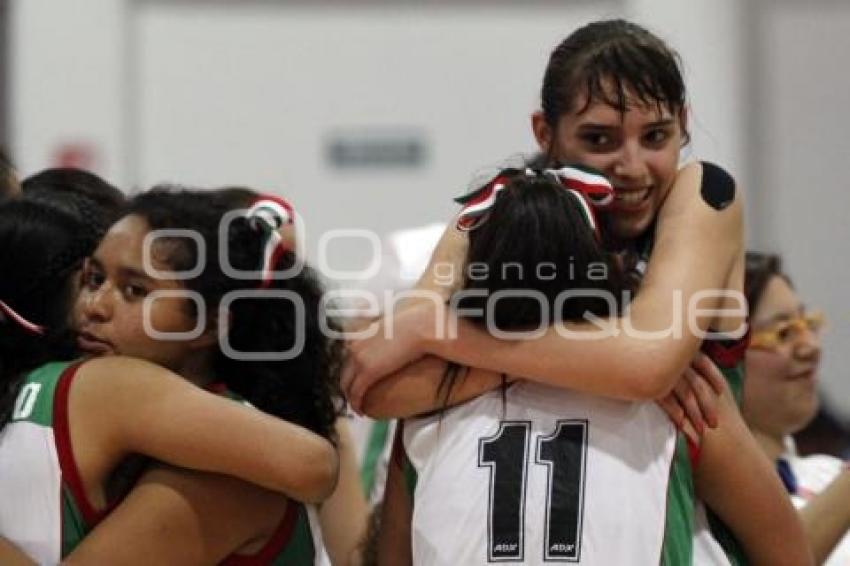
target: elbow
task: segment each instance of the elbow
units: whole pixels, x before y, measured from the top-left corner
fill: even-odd
[[[364,395],[360,411],[362,414],[376,420],[384,420],[394,418],[390,413],[384,403],[381,403],[377,395],[373,395],[368,393]]]
[[[625,389],[630,400],[643,401],[652,401],[663,398],[673,390],[679,378],[687,366],[687,362],[683,363],[671,356],[659,356],[644,363],[630,364],[627,369],[628,385]]]
[[[420,399],[413,399],[409,393],[409,389],[401,388],[396,385],[388,386],[384,383],[380,383],[370,389],[363,397],[361,404],[358,408],[359,412],[375,420],[386,420],[407,418],[415,415],[422,411]]]
[[[637,399],[645,401],[652,401],[665,398],[673,389],[677,380],[670,378],[676,374],[670,373],[652,372],[638,380],[635,393]]]
[[[375,420],[388,420],[406,418],[413,415],[400,410],[392,404],[379,399],[374,399],[367,395],[363,402],[361,409],[361,413],[366,416]]]
[[[322,440],[323,446],[317,450],[317,454],[308,461],[309,468],[305,475],[306,482],[296,499],[306,503],[320,503],[332,495],[336,488],[339,474],[339,453],[335,446],[328,441]]]
[[[638,378],[633,376],[628,385],[624,388],[625,392],[624,399],[631,401],[653,401],[664,397],[670,389],[666,388],[662,382],[652,376],[643,375]]]

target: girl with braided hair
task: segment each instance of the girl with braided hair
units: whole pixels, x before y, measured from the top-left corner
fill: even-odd
[[[77,269],[99,239],[97,231],[64,209],[23,199],[0,204],[0,313],[0,378],[2,382],[0,449],[0,490],[4,504],[0,509],[0,533],[41,563],[58,563],[126,492],[125,479],[139,476],[131,454],[141,454],[172,465],[233,476],[305,501],[319,501],[331,490],[336,478],[336,452],[328,439],[333,416],[332,381],[313,379],[314,375],[333,374],[334,353],[323,344],[306,341],[307,354],[323,361],[294,360],[291,365],[308,375],[286,382],[289,391],[316,398],[307,408],[283,395],[269,395],[273,373],[261,363],[250,373],[216,356],[217,332],[204,328],[200,336],[147,351],[148,342],[132,343],[138,336],[120,335],[110,345],[117,353],[145,355],[163,365],[124,356],[77,359],[79,350],[103,350],[107,344],[92,335],[89,327],[79,334],[72,319]],[[144,271],[123,265],[102,281],[90,266],[84,281],[89,291],[131,301],[141,318],[140,290],[145,281]],[[218,207],[213,198],[154,195],[138,197],[133,205],[157,219],[175,214],[163,209],[181,203],[198,218],[221,220],[225,206]],[[232,386],[234,396],[264,398],[263,410],[286,416],[300,426],[206,391],[174,373],[191,356],[194,382],[211,385],[202,370],[233,367],[224,387]],[[171,297],[155,300],[149,309],[153,330],[184,329],[202,310],[193,311],[189,300]],[[238,268],[258,264],[265,240],[244,219],[234,222],[233,235],[247,251],[230,259]],[[166,257],[185,261],[192,254],[174,241],[154,244],[153,262],[163,270]],[[234,328],[248,320],[262,321],[262,308],[246,300],[240,313],[232,312]],[[129,233],[118,224],[117,241],[109,235],[113,252],[121,250]],[[250,335],[229,334],[230,345],[238,351]],[[294,294],[316,285],[306,278],[292,284]],[[273,328],[291,341],[291,321]],[[141,227],[142,216],[130,216],[123,228]],[[294,505],[286,511],[288,520],[300,517]],[[224,293],[214,281],[203,291]],[[269,490],[253,499],[272,500]],[[123,278],[119,286],[113,286],[115,275]],[[162,285],[175,290],[174,279]],[[141,255],[141,240],[134,251]]]

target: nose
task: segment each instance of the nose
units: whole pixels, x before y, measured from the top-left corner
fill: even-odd
[[[103,284],[96,289],[92,290],[86,289],[80,293],[81,311],[84,319],[93,322],[102,322],[110,319],[112,315],[112,305],[110,288],[107,284]]]
[[[797,332],[794,343],[793,352],[795,358],[805,361],[812,362],[818,362],[821,350],[819,336],[816,332],[806,327],[804,327]]]
[[[647,169],[642,150],[639,143],[629,140],[621,146],[615,162],[613,171],[616,177],[626,180],[644,180],[647,174]]]

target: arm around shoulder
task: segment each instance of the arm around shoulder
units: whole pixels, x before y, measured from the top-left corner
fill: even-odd
[[[250,407],[210,393],[156,365],[130,358],[112,357],[92,360],[81,365],[79,378],[72,389],[72,399],[81,418],[86,420],[90,431],[101,430],[103,448],[116,454],[116,460],[134,451],[180,467],[231,475],[303,501],[321,501],[334,489],[338,471],[338,459],[335,448],[329,441],[303,428]]]
[[[655,244],[641,289],[624,316],[601,325],[567,323],[559,328],[551,327],[542,337],[520,341],[499,340],[466,321],[450,321],[435,334],[427,325],[421,325],[421,350],[465,365],[509,373],[557,386],[567,387],[599,395],[629,399],[657,399],[669,393],[699,347],[725,292],[735,265],[743,256],[742,206],[740,192],[720,211],[709,205],[701,195],[702,165],[692,164],[682,169],[659,212]],[[447,338],[452,323],[458,327],[457,339]]]

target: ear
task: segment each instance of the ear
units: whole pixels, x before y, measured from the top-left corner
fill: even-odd
[[[544,117],[542,111],[538,110],[531,114],[531,125],[534,136],[542,153],[548,155],[551,149],[554,133]]]
[[[684,136],[688,131],[688,124],[689,120],[690,112],[689,106],[683,105],[679,112],[678,116],[680,129]]]

